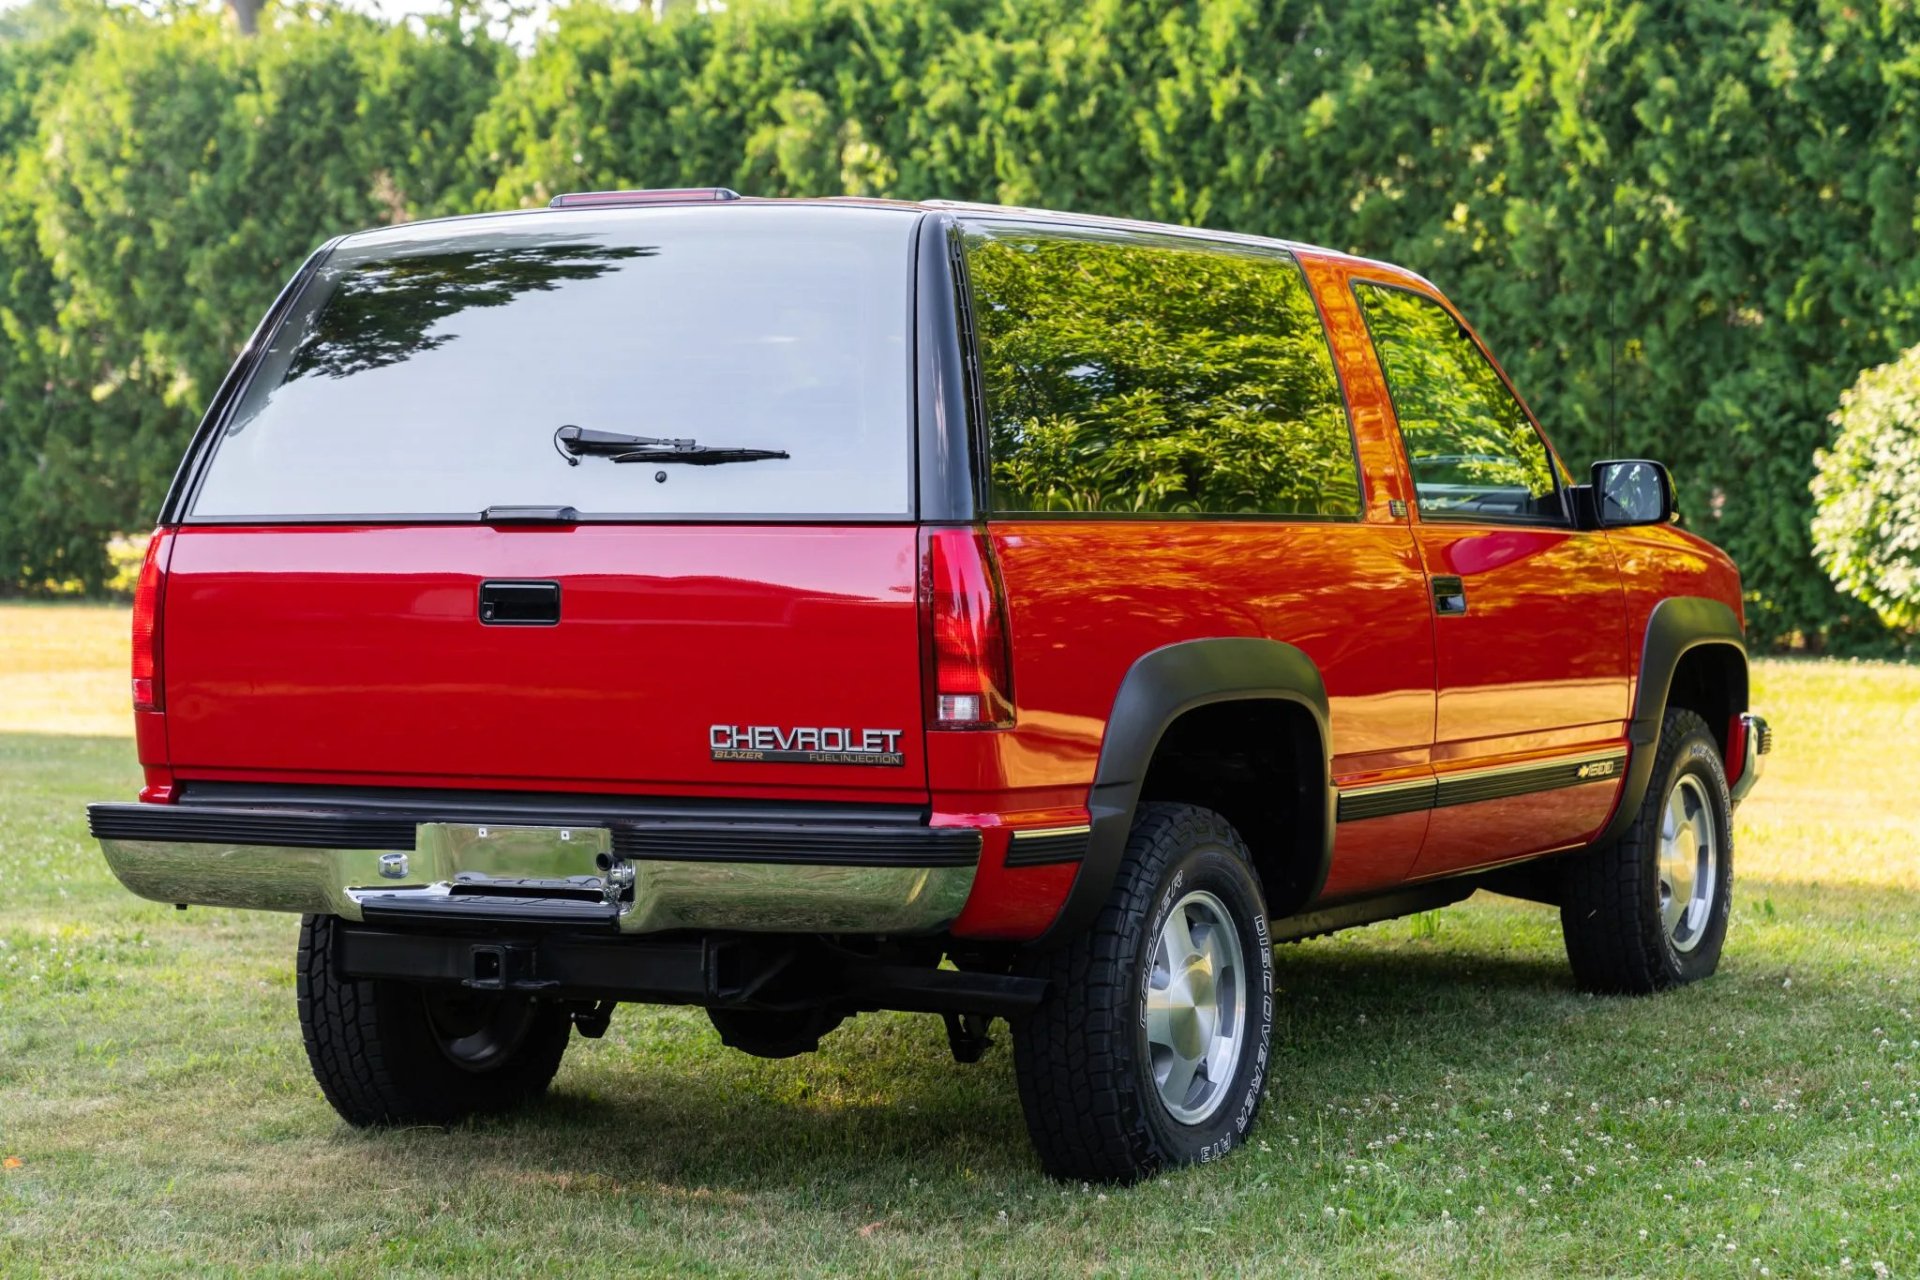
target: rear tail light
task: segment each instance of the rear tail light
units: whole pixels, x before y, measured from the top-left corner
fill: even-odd
[[[133,601],[131,658],[133,707],[137,711],[161,711],[164,706],[160,652],[167,532],[155,532],[149,543]]]
[[[929,727],[941,729],[987,729],[1012,727],[1014,719],[1005,603],[984,535],[971,528],[931,528],[924,530],[922,561],[927,581],[924,596],[931,647],[929,667]]]

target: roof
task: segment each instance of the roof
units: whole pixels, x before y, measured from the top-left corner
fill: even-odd
[[[1432,284],[1403,266],[1305,242],[1223,230],[1097,214],[942,199],[914,200],[849,196],[793,198],[740,196],[722,187],[582,193],[559,196],[546,208],[495,211],[424,220],[411,226],[467,222],[546,213],[559,218],[588,211],[604,215],[625,210],[636,214],[665,207],[763,207],[771,205],[888,209],[924,213],[944,213],[959,217],[1066,225],[1280,249],[1288,252],[1312,254]],[[366,229],[351,235],[356,238],[393,230],[392,226]],[[583,201],[562,207],[561,200]]]

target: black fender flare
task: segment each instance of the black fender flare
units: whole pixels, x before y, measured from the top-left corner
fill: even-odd
[[[1204,705],[1236,701],[1281,701],[1302,707],[1313,719],[1319,743],[1320,790],[1326,797],[1319,865],[1310,881],[1316,897],[1330,869],[1334,827],[1334,793],[1331,783],[1328,699],[1322,678],[1312,659],[1293,645],[1263,638],[1223,637],[1176,642],[1151,651],[1136,659],[1121,682],[1107,724],[1089,800],[1091,830],[1081,866],[1063,906],[1040,943],[1057,945],[1088,928],[1109,894],[1120,865],[1148,767],[1167,728],[1184,713]]]
[[[1628,732],[1630,748],[1628,769],[1616,808],[1606,827],[1591,843],[1603,847],[1618,839],[1638,814],[1650,782],[1673,676],[1686,652],[1703,645],[1726,645],[1738,650],[1741,660],[1736,710],[1747,709],[1746,648],[1743,629],[1734,611],[1722,601],[1702,597],[1676,596],[1661,599],[1650,613],[1644,638],[1641,664]]]

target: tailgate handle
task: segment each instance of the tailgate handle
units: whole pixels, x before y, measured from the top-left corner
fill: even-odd
[[[484,625],[556,625],[560,619],[560,584],[556,582],[518,581],[484,581],[479,591],[478,617]]]

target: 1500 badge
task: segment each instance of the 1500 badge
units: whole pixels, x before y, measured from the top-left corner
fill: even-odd
[[[799,727],[712,725],[709,731],[711,758],[717,762],[745,762],[887,766],[902,766],[905,758],[899,746],[904,732],[897,729],[856,729],[836,727]]]

